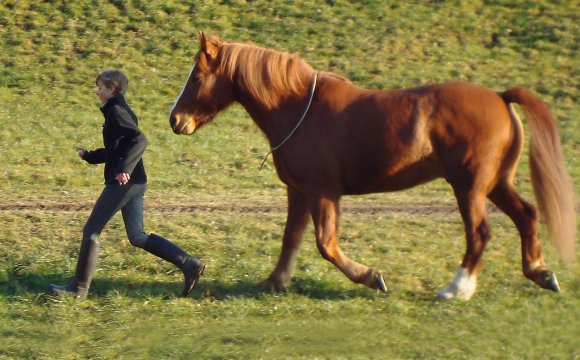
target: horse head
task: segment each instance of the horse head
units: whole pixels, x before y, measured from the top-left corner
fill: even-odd
[[[176,134],[191,135],[201,126],[213,120],[216,114],[234,101],[234,91],[230,78],[220,73],[221,49],[224,43],[214,37],[208,37],[200,30],[199,35],[200,44],[194,63],[184,86],[176,100],[170,112],[170,126]]]

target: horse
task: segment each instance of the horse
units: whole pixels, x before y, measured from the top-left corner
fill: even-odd
[[[385,292],[387,288],[381,271],[356,262],[345,255],[338,245],[339,203],[342,196],[404,190],[438,178],[446,180],[451,186],[464,224],[466,251],[454,277],[437,295],[439,299],[469,300],[475,294],[483,250],[491,237],[486,210],[486,198],[513,220],[520,236],[523,274],[542,288],[560,292],[556,275],[545,265],[537,232],[540,216],[547,225],[549,237],[565,263],[575,259],[575,205],[572,184],[565,167],[556,124],[544,101],[521,86],[498,92],[474,84],[459,82],[432,84],[409,89],[377,90],[360,88],[347,79],[336,74],[317,71],[298,55],[244,43],[227,42],[199,31],[199,46],[189,75],[169,114],[169,123],[175,134],[191,135],[215,118],[218,113],[234,102],[241,104],[268,140],[277,175],[287,188],[287,216],[279,259],[270,275],[258,286],[283,291],[288,288],[308,218],[312,217],[317,247],[322,257],[332,263],[352,282]],[[520,196],[513,185],[524,142],[523,125],[514,108],[514,103],[520,106],[528,120],[531,133],[529,161],[534,192],[539,210]]]

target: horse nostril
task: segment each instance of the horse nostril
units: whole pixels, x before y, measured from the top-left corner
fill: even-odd
[[[172,129],[174,129],[176,124],[176,119],[175,115],[171,114],[169,120],[170,125]]]

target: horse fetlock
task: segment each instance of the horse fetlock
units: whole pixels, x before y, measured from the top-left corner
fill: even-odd
[[[289,280],[285,281],[278,277],[269,276],[268,278],[260,282],[257,286],[259,289],[266,290],[273,290],[282,292],[287,290],[290,282]]]
[[[372,289],[377,289],[387,294],[387,287],[381,272],[380,270],[370,268],[362,277],[361,277],[359,281],[354,281],[363,284],[368,287]]]
[[[539,269],[532,271],[525,271],[524,273],[526,277],[534,282],[542,288],[554,291],[555,292],[559,292],[560,290],[559,284],[555,273],[550,270],[546,269]]]
[[[475,274],[470,274],[468,270],[464,268],[460,267],[457,272],[453,280],[446,287],[439,291],[437,298],[440,300],[446,300],[457,299],[466,301],[470,299],[474,294],[476,290],[477,284],[477,278]]]

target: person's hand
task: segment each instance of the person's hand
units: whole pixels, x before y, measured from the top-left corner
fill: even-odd
[[[87,150],[81,147],[80,147],[76,149],[78,156],[82,159],[83,159],[85,154]]]
[[[118,182],[121,185],[125,185],[129,182],[130,178],[130,176],[128,173],[124,172],[120,173],[118,173],[115,178]]]

